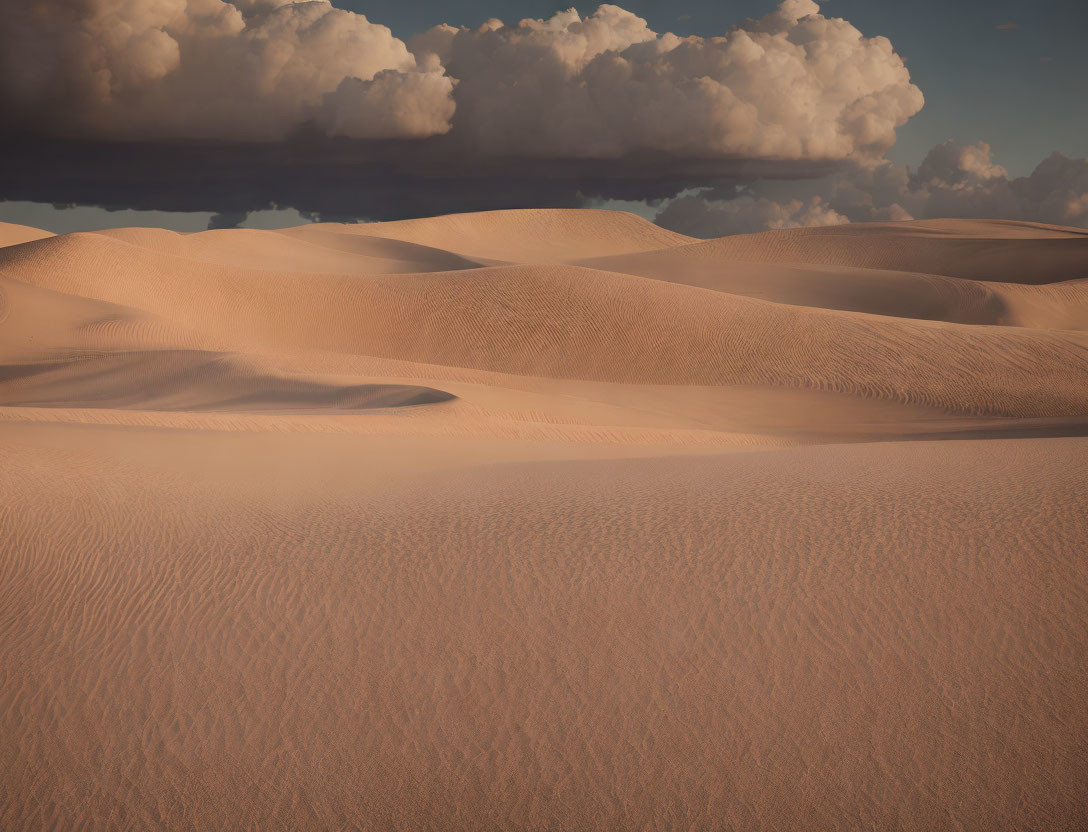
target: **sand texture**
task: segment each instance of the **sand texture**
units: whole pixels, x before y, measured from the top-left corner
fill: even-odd
[[[0,224],[0,739],[0,829],[1080,830],[1088,820],[1088,233],[1027,223],[949,220],[785,230],[701,242],[613,211],[506,211],[377,224],[179,234],[152,228],[60,235]]]

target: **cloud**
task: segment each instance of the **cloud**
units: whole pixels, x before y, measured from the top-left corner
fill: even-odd
[[[643,152],[664,152],[679,157],[838,160],[850,158],[878,158],[895,142],[895,129],[921,108],[924,99],[887,38],[866,38],[846,20],[823,17],[812,0],[785,0],[775,11],[757,20],[748,20],[719,37],[681,37],[653,32],[644,20],[618,6],[604,5],[585,19],[572,9],[545,20],[529,19],[510,25],[494,19],[475,29],[438,26],[408,41],[418,60],[441,64],[457,82],[453,131],[466,145],[488,154],[541,158],[619,158]]]
[[[231,212],[229,213],[219,213],[212,215],[209,219],[207,226],[208,230],[237,228],[247,219],[247,212]]]
[[[973,188],[1007,178],[1007,170],[991,161],[991,146],[981,141],[973,145],[959,145],[949,140],[937,145],[929,151],[915,175],[916,182],[923,186],[964,189]]]
[[[322,0],[25,0],[0,5],[0,151],[9,163],[0,169],[0,199],[221,214],[225,219],[275,205],[330,219],[381,218],[516,206],[575,206],[589,199],[662,200],[692,188],[759,179],[825,176],[840,164],[876,163],[895,139],[895,129],[922,106],[922,97],[888,40],[866,37],[845,20],[824,17],[813,0],[786,0],[765,17],[745,21],[716,37],[683,37],[653,31],[643,19],[613,4],[584,17],[572,8],[546,19],[492,20],[474,29],[439,25],[402,42],[385,27]]]
[[[848,219],[834,210],[818,196],[805,200],[791,200],[783,204],[769,199],[744,196],[735,199],[709,202],[696,196],[682,196],[669,202],[656,218],[656,222],[664,227],[697,237],[711,237],[751,233],[773,229],[847,224]]]
[[[739,196],[712,190],[670,201],[658,214],[658,221],[676,230],[706,237],[783,227],[783,219],[798,225],[824,225],[842,218],[851,221],[894,221],[918,218],[988,218],[1032,221],[1088,228],[1088,159],[1072,159],[1055,152],[1039,163],[1030,176],[1010,178],[1006,170],[993,161],[990,146],[983,142],[963,146],[947,140],[933,147],[916,170],[885,161],[875,164],[853,166],[815,185],[816,194],[806,194],[805,201],[781,196],[788,185],[764,182],[747,186]]]
[[[420,138],[447,132],[456,105],[450,94],[453,86],[451,79],[437,72],[403,74],[394,70],[383,70],[367,81],[355,77],[345,78],[335,90],[324,95],[316,121],[329,136],[372,139],[407,138]]]
[[[946,141],[934,147],[897,192],[880,194],[873,204],[874,213],[886,208],[892,199],[914,216],[920,218],[953,217],[1014,219],[1088,228],[1088,158],[1076,159],[1054,152],[1040,162],[1028,177],[1010,178],[1005,169],[991,161],[991,147],[983,142],[965,146]],[[840,189],[844,194],[849,186],[847,177]],[[865,219],[866,210],[855,217]],[[884,168],[895,168],[886,162]]]
[[[67,205],[96,205],[115,210],[133,209],[230,214],[291,207],[308,216],[327,220],[394,219],[452,212],[521,207],[577,207],[592,199],[661,200],[688,189],[722,181],[750,181],[754,179],[826,177],[834,168],[826,163],[763,160],[679,160],[655,156],[626,160],[537,160],[531,164],[470,156],[449,134],[410,141],[331,138],[310,131],[276,143],[210,142],[142,142],[123,145],[106,141],[0,137],[0,195],[9,200]]]
[[[279,206],[324,219],[384,219],[452,211],[522,206],[575,206],[594,198],[661,202],[660,222],[699,236],[851,221],[944,216],[999,217],[1088,226],[1088,161],[1052,154],[1028,177],[1010,178],[985,143],[936,145],[916,170],[884,160],[900,126],[923,106],[922,96],[887,38],[867,38],[848,21],[823,15],[814,0],[784,0],[774,11],[709,38],[654,32],[643,18],[608,3],[584,18],[574,9],[511,24],[494,19],[474,29],[439,25],[402,42],[384,26],[320,0],[26,0],[0,5],[0,156],[0,199],[211,213],[215,224],[239,223],[249,212]]]
[[[417,139],[451,132],[462,151],[482,156],[563,159],[618,159],[651,152],[698,159],[836,160],[879,157],[895,141],[895,130],[922,107],[922,96],[887,38],[866,38],[846,20],[824,17],[813,0],[786,0],[771,14],[739,24],[718,38],[682,37],[652,31],[644,19],[607,3],[583,19],[575,9],[511,25],[494,19],[475,29],[438,26],[403,43],[388,28],[322,0],[26,0],[0,8],[0,102],[15,133],[84,139],[278,141],[302,129],[357,139]]]
[[[364,16],[335,8],[326,0],[288,3],[271,0],[117,0],[28,0],[4,5],[0,13],[0,103],[22,133],[130,140],[162,139],[279,140],[306,122],[318,120],[348,135],[368,138],[440,133],[448,130],[453,83],[437,66],[420,67],[403,42]]]
[[[1014,30],[1019,28],[1019,23],[1005,23],[993,26],[996,30],[1005,31],[1009,31]]]

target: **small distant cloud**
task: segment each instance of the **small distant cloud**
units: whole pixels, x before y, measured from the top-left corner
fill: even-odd
[[[1039,62],[1046,64],[1052,63],[1054,59],[1052,56],[1043,56],[1039,58]]]
[[[207,228],[210,230],[238,228],[247,218],[247,212],[225,212],[213,214],[209,219]]]
[[[1014,30],[1020,27],[1018,23],[1002,23],[1004,24],[999,24],[994,27],[997,30],[1007,31]]]
[[[1029,176],[1013,178],[992,159],[990,146],[984,142],[961,146],[950,139],[933,147],[916,170],[886,160],[877,165],[855,165],[841,168],[838,175],[813,194],[811,186],[798,184],[792,199],[785,183],[757,182],[746,185],[739,195],[715,188],[670,199],[656,217],[656,222],[673,230],[704,238],[769,229],[839,224],[845,222],[881,222],[943,217],[1002,218],[1088,228],[1088,159],[1069,158],[1056,151],[1043,159]]]
[[[677,19],[679,21],[688,21],[692,19],[692,14],[685,13],[678,16]]]

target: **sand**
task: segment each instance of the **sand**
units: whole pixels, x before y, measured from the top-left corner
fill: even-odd
[[[1084,829],[1088,815],[1088,234],[1035,224],[949,220],[785,231],[698,242],[616,211],[509,211],[367,225],[178,234],[152,228],[63,235],[0,225],[0,738],[0,829]]]

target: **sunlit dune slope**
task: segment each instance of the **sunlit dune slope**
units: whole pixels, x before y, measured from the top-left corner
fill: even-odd
[[[114,349],[127,350],[151,349],[163,346],[186,346],[195,342],[195,336],[165,318],[134,308],[76,294],[53,290],[5,276],[0,270],[0,356],[4,363],[32,361]]]
[[[166,255],[221,266],[282,271],[298,270],[306,273],[373,274],[451,270],[476,267],[481,264],[440,248],[376,236],[355,235],[342,230],[329,231],[316,227],[305,226],[277,231],[236,229],[184,234],[157,229],[115,229],[96,233],[145,249],[158,255]]]
[[[0,247],[13,245],[53,236],[51,232],[18,224],[8,223],[0,223]]]
[[[523,464],[402,477],[369,446],[309,446],[303,465],[290,450],[297,436],[252,445],[243,434],[204,447],[186,434],[130,430],[122,450],[116,433],[60,448],[48,434],[0,445],[0,616],[4,802],[2,828],[336,828],[411,829],[732,828],[1079,829],[1084,812],[1088,669],[1088,534],[1082,440],[870,444],[715,457]]]
[[[290,230],[294,234],[310,234],[324,228],[333,228],[336,232],[389,238],[443,248],[469,258],[508,262],[557,263],[581,258],[651,250],[693,242],[692,238],[661,228],[638,216],[621,211],[588,210],[515,210],[449,215],[438,217],[372,224],[324,226],[316,225]]]

